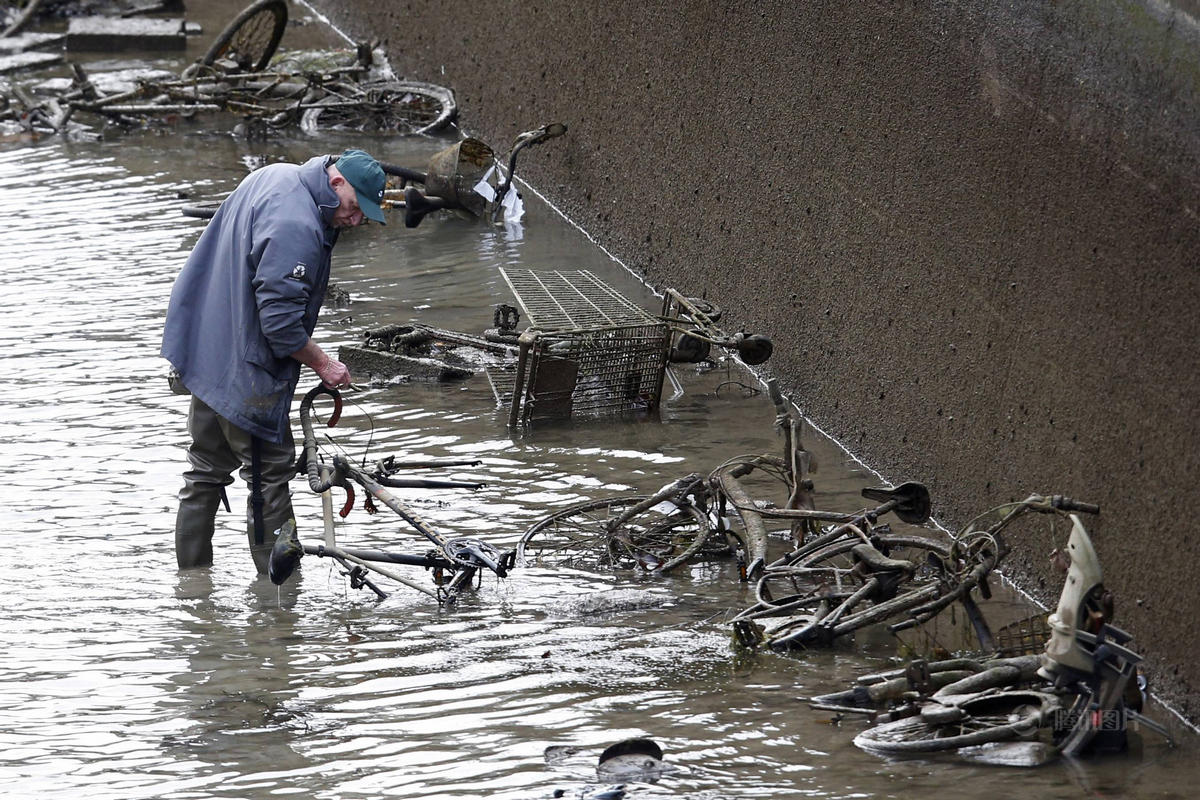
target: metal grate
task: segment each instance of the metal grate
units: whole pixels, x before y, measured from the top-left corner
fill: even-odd
[[[515,363],[505,365],[489,365],[485,367],[485,372],[497,403],[504,404],[511,402],[515,391],[516,371]]]
[[[667,324],[629,300],[588,271],[538,271],[503,267],[500,271],[524,313],[530,327],[523,336],[516,372],[488,369],[489,379],[499,402],[510,402],[510,426],[539,419],[599,416],[658,408],[671,336]]]
[[[527,386],[525,416],[527,420],[568,417],[591,417],[652,409],[657,406],[663,380],[665,327],[661,325],[632,325],[544,334],[531,352],[530,377]]]
[[[501,268],[500,272],[513,292],[531,327],[541,330],[556,330],[594,328],[604,326],[653,323],[657,321],[655,317],[626,298],[587,270],[560,270],[537,271],[529,269]]]
[[[1037,654],[1044,651],[1045,645],[1051,634],[1045,612],[1007,624],[995,634],[998,655],[1005,657]]]

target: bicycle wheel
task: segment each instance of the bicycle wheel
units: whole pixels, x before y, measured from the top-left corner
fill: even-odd
[[[266,67],[275,53],[283,36],[288,16],[286,0],[258,0],[246,8],[218,35],[201,60],[202,65],[210,66],[219,60],[226,59],[236,63],[241,72],[257,72]]]
[[[863,542],[859,537],[848,537],[821,548],[789,565],[768,573],[760,580],[758,616],[773,616],[770,597],[779,596],[781,586],[790,592],[778,603],[781,612],[791,615],[766,631],[766,639],[773,646],[806,646],[831,643],[836,638],[884,620],[936,598],[942,590],[935,579],[938,571],[936,565],[950,558],[949,546],[921,537],[886,534],[873,537],[876,549],[888,558],[909,564],[907,569],[862,573],[852,550]],[[810,611],[794,614],[792,609],[809,608],[825,603],[819,613]]]
[[[305,109],[300,120],[300,128],[309,134],[321,130],[347,130],[414,135],[432,133],[442,129],[456,116],[457,108],[452,90],[434,84],[406,81],[387,81],[359,86],[360,93],[348,98],[330,96]]]
[[[631,496],[591,501],[564,509],[540,520],[527,530],[518,544],[518,559],[526,565],[590,569],[601,568],[624,569],[642,568],[648,571],[668,572],[701,550],[707,538],[709,527],[705,514],[694,506],[686,505],[668,513],[653,508],[640,513],[614,531],[609,531],[609,522],[637,503],[647,500],[647,496]]]
[[[923,708],[920,715],[878,725],[862,732],[854,738],[854,744],[865,751],[880,755],[894,756],[943,752],[993,742],[1035,738],[1058,705],[1055,696],[1040,692],[1023,691],[991,694],[969,700],[956,707],[936,706],[936,713],[960,711],[956,719],[948,721],[930,721],[935,704]]]

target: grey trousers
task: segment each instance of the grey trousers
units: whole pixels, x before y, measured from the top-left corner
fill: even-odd
[[[255,437],[219,415],[193,395],[188,418],[188,429],[192,440],[187,453],[191,468],[184,473],[184,485],[179,494],[180,504],[176,522],[176,554],[179,567],[185,568],[211,565],[215,517],[224,487],[233,482],[232,473],[237,469],[251,490],[247,503],[247,532],[252,556],[260,574],[266,572],[275,531],[293,516],[289,483],[295,472],[296,450],[289,427],[282,443],[277,444]],[[261,541],[255,536],[253,483],[254,447],[258,446],[259,485],[262,502],[262,522]]]

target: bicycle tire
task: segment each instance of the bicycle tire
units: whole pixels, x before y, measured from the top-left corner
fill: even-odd
[[[210,66],[220,59],[228,59],[234,61],[242,72],[257,72],[265,68],[273,57],[284,34],[288,17],[286,0],[257,0],[237,15],[215,39],[201,60],[202,65]]]
[[[675,513],[667,514],[652,509],[638,514],[614,534],[609,532],[608,523],[630,507],[649,498],[643,495],[609,498],[577,504],[542,518],[524,533],[517,547],[517,560],[524,565],[590,569],[598,568],[631,569],[640,567],[649,571],[668,572],[686,561],[702,549],[709,532],[707,516],[693,505],[680,506]]]
[[[828,577],[819,577],[832,572],[835,580],[844,575],[849,580],[848,574],[854,565],[850,551],[863,541],[856,537],[848,537],[826,545],[773,572],[769,569],[761,580],[791,578],[793,596],[816,590],[828,583]],[[899,553],[901,557],[912,555],[904,559],[913,563],[917,573],[921,572],[928,553],[933,553],[943,559],[949,559],[951,546],[918,536],[884,534],[876,538],[883,551],[889,554]],[[800,581],[802,577],[807,579],[807,583]]]
[[[994,742],[1011,741],[1035,735],[1047,721],[1050,710],[1057,707],[1057,702],[1050,694],[1028,691],[989,694],[966,701],[957,706],[965,713],[962,718],[951,722],[929,722],[920,715],[884,723],[862,731],[852,741],[862,750],[878,755],[892,756],[915,755],[949,751]]]
[[[215,201],[210,203],[201,203],[192,205],[182,206],[181,211],[182,215],[190,218],[203,219],[210,219],[215,216],[217,209],[221,206],[221,201]]]
[[[921,574],[929,554],[934,553],[940,559],[949,558],[950,546],[923,537],[887,534],[876,537],[879,547],[890,554],[903,556],[914,565],[914,575],[902,582],[897,590],[880,599],[867,594],[858,597],[858,589],[866,583],[850,574],[853,564],[849,551],[863,541],[856,537],[848,537],[816,550],[785,568],[770,570],[760,578],[757,590],[759,605],[742,615],[756,617],[790,615],[766,632],[766,639],[771,646],[828,644],[838,637],[844,636],[929,601],[938,590],[933,583],[912,578]],[[811,613],[791,613],[827,601],[835,608],[856,597],[855,605],[845,608],[836,619],[832,613],[819,619]],[[790,582],[791,593],[777,601],[778,610],[773,609],[768,585],[771,580]]]
[[[308,134],[323,130],[347,130],[405,135],[423,135],[437,132],[446,127],[457,115],[457,105],[452,91],[445,87],[417,81],[385,81],[360,85],[361,96],[348,99],[340,97],[327,97],[305,109],[300,118],[300,128]]]

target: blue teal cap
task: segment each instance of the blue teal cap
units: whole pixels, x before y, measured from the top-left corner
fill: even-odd
[[[380,205],[384,197],[386,177],[378,161],[362,150],[356,149],[346,149],[336,163],[337,169],[355,190],[359,206],[367,218],[383,224],[386,222]]]

